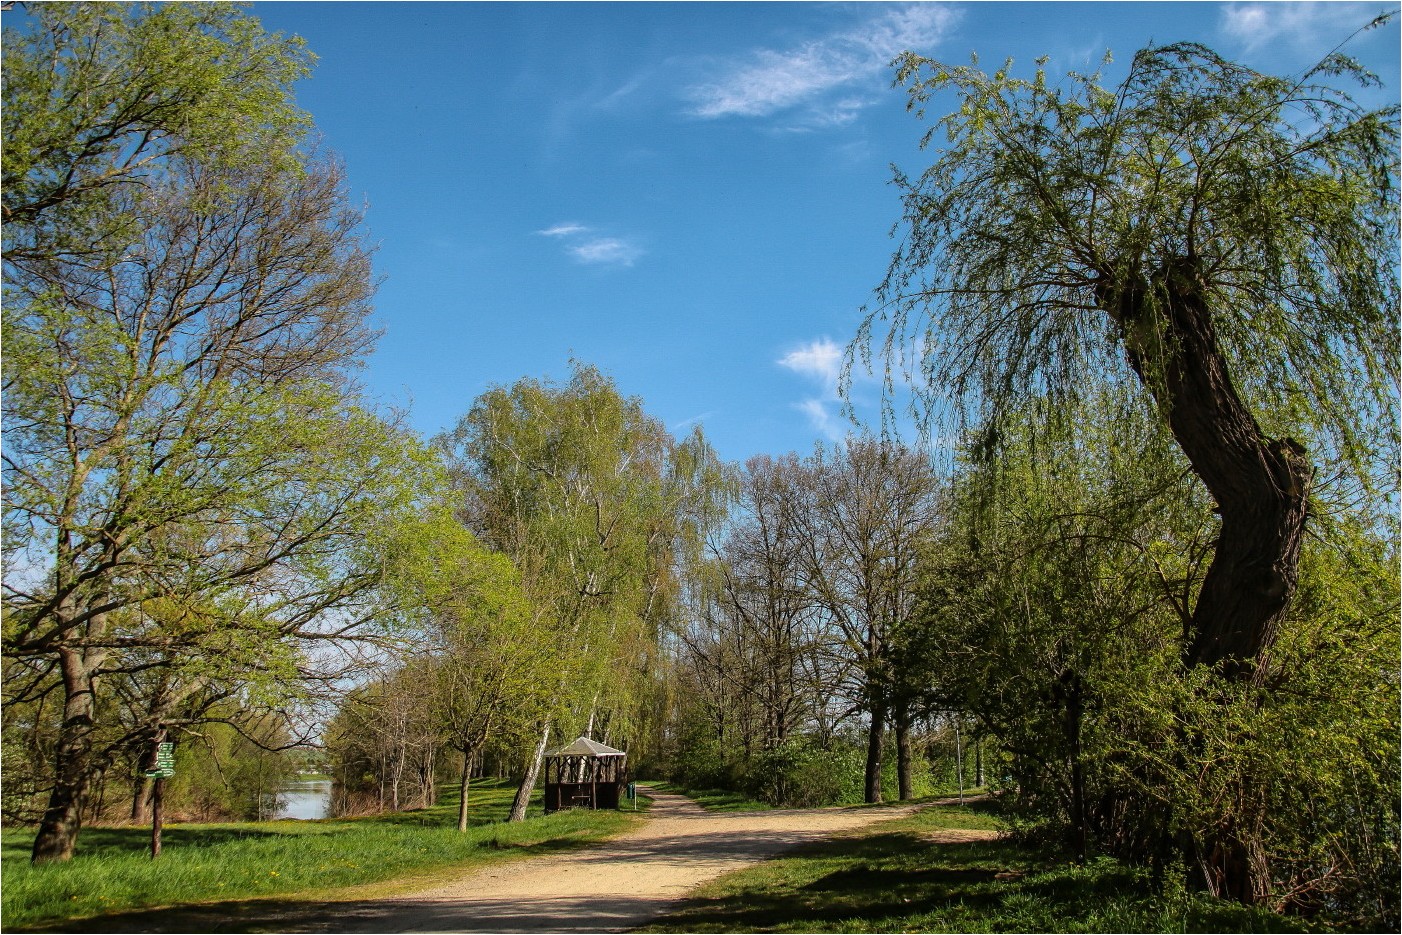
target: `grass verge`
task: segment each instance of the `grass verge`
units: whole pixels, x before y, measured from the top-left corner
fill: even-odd
[[[696,892],[682,907],[641,932],[1185,932],[1283,932],[1312,931],[1299,921],[1187,893],[1171,899],[1153,893],[1143,873],[1106,859],[1082,865],[1002,839],[969,840],[998,827],[988,805],[931,807],[907,819],[892,820],[719,878]]]
[[[448,870],[454,874],[497,861],[573,848],[615,835],[636,821],[629,812],[573,810],[504,824],[514,786],[485,781],[472,787],[471,828],[465,833],[456,832],[456,792],[435,808],[350,820],[297,821],[227,824],[175,824],[166,827],[161,858],[149,859],[149,827],[84,829],[76,858],[64,864],[32,866],[28,859],[34,832],[6,830],[0,838],[0,920],[5,931],[172,906],[289,897],[327,901],[372,895],[357,887],[389,881],[428,883]]]

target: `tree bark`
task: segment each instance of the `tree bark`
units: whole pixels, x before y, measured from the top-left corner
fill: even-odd
[[[1169,263],[1148,287],[1102,282],[1101,303],[1122,328],[1129,360],[1164,412],[1173,435],[1218,506],[1221,517],[1219,540],[1192,615],[1192,633],[1182,655],[1187,666],[1214,665],[1231,679],[1256,678],[1297,584],[1299,553],[1306,520],[1306,496],[1312,473],[1302,446],[1292,439],[1268,440],[1236,391],[1217,339],[1208,298],[1192,257]]]
[[[55,755],[55,783],[35,837],[31,857],[33,863],[62,862],[72,858],[81,826],[83,809],[93,774],[92,753],[92,734],[94,727],[95,688],[93,673],[83,652],[71,647],[61,647],[58,652],[65,694],[63,718],[59,731]]]
[[[150,803],[152,792],[152,780],[138,775],[134,780],[134,787],[132,805],[130,817],[133,823],[145,823],[150,817]]]
[[[868,733],[868,745],[865,772],[864,802],[871,804],[882,802],[881,776],[882,770],[882,750],[884,737],[886,714],[886,706],[884,701],[876,701],[871,706],[871,721]]]
[[[1226,360],[1217,341],[1209,297],[1194,256],[1171,259],[1148,284],[1122,283],[1104,274],[1097,290],[1100,303],[1122,328],[1129,361],[1157,401],[1178,444],[1216,502],[1222,520],[1216,548],[1191,616],[1191,631],[1181,653],[1185,667],[1210,666],[1234,683],[1260,682],[1266,674],[1266,659],[1298,581],[1299,553],[1307,518],[1307,493],[1313,473],[1302,446],[1294,439],[1267,439],[1234,387]],[[1269,872],[1259,838],[1264,814],[1249,804],[1259,796],[1247,788],[1216,828],[1196,844],[1205,880],[1212,893],[1250,904],[1262,902],[1269,890]]]
[[[468,831],[468,807],[470,783],[474,753],[470,750],[464,748],[462,770],[460,780],[460,801],[458,813],[457,831],[462,832]]]
[[[153,783],[152,800],[152,827],[150,847],[150,858],[154,859],[160,856],[162,848],[163,820],[163,796],[164,778],[156,778]]]
[[[902,702],[897,704],[894,717],[894,724],[897,753],[898,797],[900,801],[910,801],[913,797],[913,775],[912,746],[908,705]]]
[[[531,795],[538,777],[551,730],[551,725],[547,722],[543,727],[540,738],[522,781],[516,793],[508,819],[511,823],[524,820]]]

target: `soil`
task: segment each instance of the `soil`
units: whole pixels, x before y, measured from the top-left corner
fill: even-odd
[[[637,927],[662,914],[692,890],[718,876],[807,843],[821,840],[876,822],[907,816],[921,806],[725,812],[707,812],[687,797],[642,789],[654,802],[646,821],[638,828],[593,847],[563,855],[535,858],[484,868],[424,891],[372,901],[296,904],[271,913],[241,913],[239,918],[204,918],[195,929],[187,912],[170,919],[145,918],[146,926],[128,931],[428,932],[614,932]],[[103,931],[124,930],[108,924]]]

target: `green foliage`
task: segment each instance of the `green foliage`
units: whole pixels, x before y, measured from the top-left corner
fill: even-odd
[[[1264,679],[1244,685],[1181,664],[1183,634],[1213,535],[1215,519],[1162,437],[1108,397],[1094,411],[1080,413],[1077,442],[1059,447],[1025,433],[1008,435],[1009,452],[1040,444],[1037,455],[969,463],[956,485],[948,537],[927,555],[921,650],[929,655],[937,696],[952,708],[973,713],[995,735],[1006,761],[989,774],[1003,793],[998,800],[1022,840],[1052,840],[1090,855],[1101,852],[1151,864],[1160,886],[1181,875],[1185,855],[1173,844],[1259,823],[1259,854],[1270,870],[1270,906],[1352,925],[1389,927],[1397,912],[1398,797],[1398,585],[1395,544],[1379,539],[1372,519],[1319,516],[1303,551],[1299,593],[1284,621]]]
[[[484,394],[440,446],[447,453],[463,503],[462,516],[483,541],[511,558],[553,660],[554,672],[546,686],[552,707],[541,718],[569,734],[591,723],[606,724],[614,739],[645,733],[638,728],[651,714],[634,703],[656,677],[655,633],[678,599],[682,563],[699,552],[704,528],[718,517],[721,506],[721,473],[713,453],[699,432],[678,443],[636,398],[623,397],[611,380],[592,367],[576,364],[568,382],[560,386],[528,378]]]
[[[1306,549],[1301,591],[1273,655],[1270,675],[1260,686],[1237,686],[1195,669],[1180,682],[1164,684],[1152,693],[1125,683],[1122,696],[1133,729],[1113,744],[1126,755],[1120,781],[1173,817],[1174,830],[1196,831],[1261,818],[1261,847],[1271,869],[1274,905],[1356,926],[1394,928],[1398,920],[1399,814],[1402,721],[1399,717],[1397,565],[1371,537],[1354,530],[1330,543],[1316,542]]]
[[[132,187],[159,177],[172,158],[224,169],[249,163],[259,152],[288,153],[310,126],[309,118],[295,106],[291,85],[309,72],[312,58],[299,39],[266,33],[234,4],[130,4],[44,3],[30,9],[31,24],[23,31],[5,29],[3,178],[6,251],[10,258],[42,256],[57,250],[99,249],[105,237],[122,231],[130,219],[112,205]]]
[[[929,390],[932,415],[995,430],[1031,398],[1047,395],[1054,407],[1070,410],[1105,383],[1135,384],[1124,350],[1139,354],[1153,388],[1156,337],[1116,318],[1106,290],[1143,287],[1148,301],[1156,301],[1150,281],[1176,257],[1193,257],[1232,378],[1270,434],[1317,440],[1316,452],[1344,458],[1358,476],[1391,489],[1391,466],[1381,469],[1377,457],[1395,448],[1397,362],[1397,107],[1372,112],[1356,104],[1340,84],[1377,82],[1343,55],[1332,55],[1303,76],[1273,77],[1232,63],[1201,46],[1187,43],[1142,49],[1118,86],[1106,87],[1098,73],[1050,81],[1039,65],[1032,78],[1014,77],[1011,62],[989,75],[975,65],[952,66],[908,53],[898,60],[897,76],[917,117],[952,93],[952,109],[927,131],[923,143],[938,146],[934,163],[916,178],[896,174],[904,196],[907,233],[857,344],[868,353],[879,322],[891,323],[882,345],[891,384],[902,365],[919,372],[916,384]]]

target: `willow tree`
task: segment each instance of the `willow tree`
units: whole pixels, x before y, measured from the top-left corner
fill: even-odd
[[[513,807],[512,820],[522,819],[552,729],[579,726],[590,732],[607,717],[620,718],[629,704],[624,691],[636,669],[657,654],[648,650],[679,586],[677,571],[684,554],[700,550],[700,529],[715,512],[713,491],[719,477],[714,455],[699,431],[680,444],[635,398],[622,396],[611,379],[592,367],[576,364],[569,382],[561,386],[530,379],[484,393],[450,436],[441,439],[464,497],[464,518],[485,544],[508,555],[517,566],[526,600],[544,617],[542,626],[556,662],[551,684],[552,705],[540,725],[536,749]]]
[[[1232,684],[1261,683],[1278,626],[1297,587],[1299,555],[1318,465],[1373,487],[1392,485],[1397,407],[1397,107],[1369,110],[1340,86],[1378,83],[1358,63],[1336,52],[1300,76],[1270,76],[1225,60],[1201,45],[1186,43],[1143,49],[1116,87],[1092,73],[1049,83],[1040,67],[1030,80],[1013,77],[1010,65],[989,74],[974,65],[954,67],[909,52],[898,59],[898,77],[917,116],[948,92],[954,108],[927,131],[923,144],[944,136],[932,165],[915,178],[898,173],[907,231],[854,346],[866,358],[875,347],[886,359],[888,385],[908,376],[927,389],[925,413],[958,427],[978,426],[986,453],[999,450],[1001,423],[1031,396],[1071,403],[1101,379],[1142,386],[1148,412],[1167,426],[1221,514],[1215,554],[1195,599],[1181,652],[1185,668],[1205,667]],[[1262,898],[1268,875],[1252,842],[1261,819],[1248,807],[1198,835],[1197,854],[1212,891],[1248,901]]]

